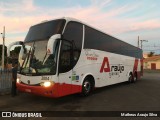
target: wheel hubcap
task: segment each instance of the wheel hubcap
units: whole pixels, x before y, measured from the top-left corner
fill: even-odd
[[[130,83],[132,80],[132,76],[130,74],[129,79]]]
[[[84,88],[87,94],[90,90],[91,86],[89,82],[85,82],[84,84]]]

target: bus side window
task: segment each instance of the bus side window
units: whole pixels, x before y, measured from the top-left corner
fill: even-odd
[[[81,51],[77,49],[73,49],[73,67],[74,67],[78,60],[80,55]]]
[[[59,72],[62,73],[67,72],[72,69],[72,62],[71,64],[72,55],[71,57],[72,51],[72,44],[70,42],[64,41],[62,43],[61,50],[60,59],[60,63]]]

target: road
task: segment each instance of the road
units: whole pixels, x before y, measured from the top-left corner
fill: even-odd
[[[160,73],[152,73],[146,72],[148,73],[144,73],[144,75],[140,80],[135,83],[130,84],[126,83],[122,83],[115,85],[109,86],[95,90],[94,93],[87,97],[83,97],[79,95],[72,95],[56,99],[41,97],[42,96],[37,96],[25,93],[19,93],[17,97],[12,97],[9,95],[0,96],[0,111],[160,111]]]

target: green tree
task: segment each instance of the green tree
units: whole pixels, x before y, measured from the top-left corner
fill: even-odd
[[[156,52],[150,52],[148,55],[148,57],[152,57],[155,53]]]
[[[7,47],[5,45],[4,51],[5,49],[4,56],[4,61],[6,65],[7,62]],[[2,57],[2,53],[3,45],[0,45],[0,63],[1,65]]]
[[[22,47],[19,46],[15,47],[13,51],[14,51],[15,54],[19,54],[21,48]]]

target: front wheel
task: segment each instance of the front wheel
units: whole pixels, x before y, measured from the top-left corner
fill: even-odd
[[[84,96],[88,96],[91,92],[93,87],[91,82],[87,79],[85,79],[82,85],[82,95]]]

